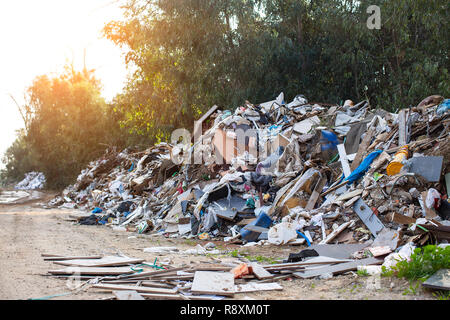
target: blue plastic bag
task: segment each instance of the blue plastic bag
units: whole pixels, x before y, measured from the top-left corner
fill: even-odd
[[[445,99],[438,107],[436,111],[436,112],[438,116],[442,116],[445,113],[450,110],[450,99]]]

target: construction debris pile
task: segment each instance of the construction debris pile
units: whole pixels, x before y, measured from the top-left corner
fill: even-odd
[[[249,245],[355,244],[372,243],[374,257],[386,255],[405,245],[423,245],[427,243],[446,243],[450,238],[450,206],[448,199],[450,188],[449,100],[439,96],[428,97],[417,105],[394,113],[372,108],[367,101],[357,103],[347,100],[342,106],[308,102],[305,96],[299,95],[290,103],[285,103],[282,92],[275,100],[255,105],[247,101],[233,112],[221,111],[215,106],[201,118],[203,135],[192,143],[161,143],[142,152],[110,151],[82,171],[76,182],[48,204],[52,207],[77,208],[93,213],[79,220],[79,224],[105,224],[115,229],[143,233],[159,233],[168,237],[216,239]],[[200,154],[201,164],[192,160]]]
[[[41,172],[30,172],[26,174],[25,173],[25,178],[17,184],[16,183],[15,189],[26,190],[42,189],[45,185],[46,181],[45,175]]]

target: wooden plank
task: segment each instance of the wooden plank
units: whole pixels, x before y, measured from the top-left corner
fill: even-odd
[[[201,123],[205,120],[214,112],[219,108],[217,107],[219,106],[215,105],[213,106],[198,120],[196,121],[200,123]]]
[[[192,284],[191,291],[192,293],[203,294],[223,295],[228,296],[234,296],[234,275],[230,272],[223,272],[201,271],[196,271],[195,274],[194,280]]]
[[[361,194],[362,194],[363,190],[361,189],[357,189],[343,194],[337,197],[334,201],[334,202],[343,201],[353,198]]]
[[[142,293],[141,295],[147,299],[152,300],[215,300],[214,298],[206,296],[185,295],[179,294],[172,295],[170,294],[158,294]]]
[[[96,284],[92,286],[94,288],[111,291],[121,290],[132,291],[147,293],[153,293],[172,294],[176,294],[178,290],[174,289],[159,288],[140,286],[118,285],[119,284],[113,285],[115,284]]]
[[[416,222],[416,219],[400,214],[396,212],[392,212],[388,214],[387,217],[390,222],[393,222],[401,224],[408,225]]]
[[[342,263],[351,261],[353,260],[345,259],[338,259],[330,257],[322,256],[317,256],[319,257],[314,257],[309,259],[305,261],[289,263],[275,264],[271,265],[267,265],[261,266],[267,270],[280,270],[285,269],[289,267],[303,267],[312,265],[316,265],[334,263]]]
[[[280,275],[273,278],[272,279],[260,280],[259,283],[265,283],[277,281],[286,279],[292,277],[291,273],[286,275]]]
[[[122,291],[113,291],[114,296],[118,299],[116,300],[145,300],[139,293],[133,290],[126,290]]]
[[[374,135],[376,129],[372,128],[371,127],[366,133],[358,149],[358,151],[353,161],[351,166],[351,170],[353,171],[359,166],[362,161],[363,157],[365,154],[367,150],[373,135]]]
[[[138,264],[144,262],[144,259],[129,258],[125,257],[111,256],[106,256],[100,259],[77,259],[66,261],[53,261],[53,263],[66,266],[72,266],[93,267],[119,266],[133,264]]]
[[[398,114],[398,119],[399,141],[398,139],[399,144],[397,145],[402,146],[403,146],[407,144],[406,119],[406,109],[402,109]]]
[[[197,267],[193,267],[194,271],[229,271],[233,269],[232,267],[222,266],[199,266]]]
[[[264,291],[279,290],[283,290],[283,287],[277,283],[273,282],[269,283],[264,283],[250,282],[245,284],[235,285],[235,293],[244,293],[255,292]]]
[[[240,226],[244,226],[254,221],[255,220],[257,219],[255,218],[251,218],[247,219],[244,219],[238,222],[237,225]]]
[[[340,160],[345,178],[346,178],[350,175],[351,171],[349,163],[347,157],[344,144],[338,144],[337,147],[339,154]]]
[[[262,266],[255,262],[253,262],[249,264],[253,273],[259,280],[267,279],[275,277],[265,269]]]
[[[105,267],[101,268],[93,267],[67,267],[62,269],[51,270],[47,271],[51,274],[70,274],[70,275],[74,274],[87,275],[85,274],[94,275],[113,275],[130,274],[135,272],[129,267]]]
[[[332,192],[341,187],[342,187],[348,183],[348,181],[342,181],[342,182],[336,185],[331,187],[327,190],[320,195],[323,196],[324,196]]]
[[[127,276],[122,277],[122,279],[127,279],[125,278],[132,279],[130,278],[137,279],[138,279],[150,277],[157,275],[169,273],[173,273],[177,271],[185,270],[187,268],[181,267],[177,268],[169,269],[162,270],[152,271],[145,271],[138,274]]]
[[[100,259],[103,257],[101,256],[47,256],[48,257],[44,258],[44,261],[51,261],[56,260],[61,261],[66,260],[85,259]]]
[[[189,274],[191,275],[177,275],[167,276],[163,278],[161,278],[162,279],[169,281],[170,280],[190,280],[194,278],[194,274]],[[153,279],[157,279],[155,278],[150,278]],[[156,278],[159,279],[160,279],[160,278]]]
[[[142,281],[140,285],[143,286],[153,287],[158,288],[166,288],[171,289],[175,286],[160,282],[152,281]],[[102,282],[105,283],[107,282]]]
[[[294,276],[305,279],[315,277],[323,274],[330,273],[336,274],[356,270],[358,265],[363,265],[382,264],[384,260],[382,258],[381,260],[373,257],[370,258],[344,263],[317,269],[303,272],[299,272],[293,273]]]
[[[141,297],[142,295],[145,299],[154,300],[187,300],[184,298],[179,294],[161,294],[145,293],[141,293]]]
[[[314,191],[313,191],[309,200],[305,208],[305,210],[309,211],[313,209],[320,195],[320,193],[325,185],[327,181],[328,180],[324,177],[320,179],[316,185]]]
[[[330,242],[331,241],[344,230],[351,224],[354,223],[354,219],[350,221],[345,223],[340,226],[335,230],[328,235],[327,238],[322,240],[319,244],[326,244]]]

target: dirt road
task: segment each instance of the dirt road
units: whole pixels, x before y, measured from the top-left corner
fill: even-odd
[[[108,297],[112,294],[85,286],[81,292],[72,291],[65,280],[44,276],[48,270],[56,266],[50,262],[44,261],[40,254],[49,253],[67,255],[88,255],[121,253],[131,257],[142,258],[152,265],[154,260],[170,262],[174,266],[210,262],[215,259],[234,261],[238,259],[229,253],[235,250],[262,259],[284,259],[292,252],[298,252],[300,247],[284,246],[244,247],[213,241],[221,251],[228,252],[218,256],[201,256],[184,254],[183,250],[193,248],[199,243],[203,245],[208,242],[198,240],[176,239],[168,239],[161,236],[140,235],[121,231],[116,231],[104,226],[82,226],[66,220],[74,210],[50,209],[42,209],[38,203],[52,196],[48,194],[41,195],[31,200],[27,196],[5,204],[0,204],[0,299],[24,299],[50,297],[54,299],[98,299]],[[402,293],[410,287],[407,281],[391,278],[362,277],[355,274],[349,274],[334,277],[328,280],[310,279],[306,280],[290,279],[278,282],[284,287],[283,291],[241,294],[235,296],[235,299],[251,298],[256,299],[350,299],[362,300],[383,299],[393,300],[416,299],[435,299],[431,293],[417,289],[416,295]],[[154,246],[177,246],[180,251],[175,254],[157,255],[143,252],[143,249]]]

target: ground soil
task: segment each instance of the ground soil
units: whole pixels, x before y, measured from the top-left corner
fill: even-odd
[[[151,265],[155,259],[167,262],[174,266],[210,262],[216,259],[231,261],[239,259],[230,255],[212,256],[190,255],[184,254],[183,250],[193,248],[198,244],[205,245],[207,241],[188,239],[168,238],[161,236],[140,235],[123,231],[115,231],[105,226],[89,226],[77,225],[67,219],[77,210],[57,209],[44,209],[39,205],[53,196],[48,193],[43,193],[33,199],[25,198],[18,199],[12,203],[0,204],[0,299],[32,299],[42,298],[61,299],[100,299],[110,297],[111,293],[84,286],[82,290],[72,291],[66,280],[46,276],[47,271],[56,267],[52,262],[44,261],[40,254],[47,253],[66,255],[101,255],[121,253],[131,257],[143,258]],[[431,292],[418,288],[415,293],[404,294],[410,286],[407,281],[395,278],[364,277],[352,272],[344,275],[339,275],[329,279],[313,279],[303,280],[295,278],[279,281],[283,287],[283,291],[273,291],[235,295],[234,299],[323,300],[331,299],[346,300],[388,300],[435,299]],[[285,246],[244,247],[213,240],[220,250],[230,252],[236,249],[249,255],[277,259],[284,259],[292,252],[299,252],[303,247]],[[143,249],[154,246],[177,246],[180,252],[165,255],[144,253]]]

